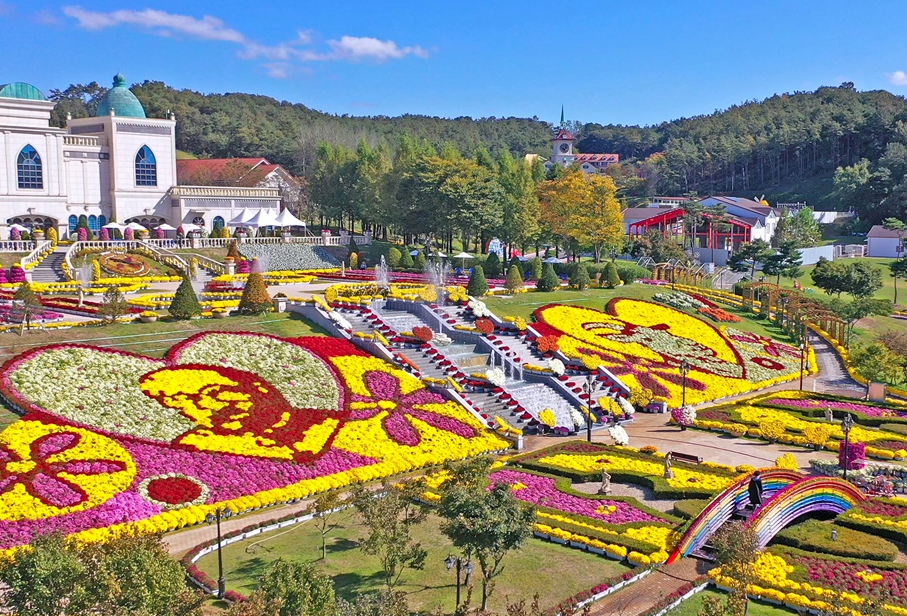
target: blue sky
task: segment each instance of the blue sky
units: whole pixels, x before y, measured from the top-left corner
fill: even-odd
[[[273,2],[123,2],[80,0],[71,3],[0,0],[0,83],[25,80],[44,90],[94,80],[108,86],[114,73],[121,70],[131,83],[147,79],[204,92],[251,92],[300,103],[328,113],[358,115],[515,116],[557,121],[562,103],[568,118],[584,122],[645,124],[705,113],[769,95],[853,81],[860,90],[884,89],[907,95],[907,2],[777,1],[657,1],[574,3],[493,0],[486,2],[319,1]]]

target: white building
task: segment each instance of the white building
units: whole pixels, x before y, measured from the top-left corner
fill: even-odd
[[[737,197],[710,196],[699,200],[705,207],[712,207],[718,205],[724,205],[728,214],[752,224],[751,241],[761,239],[769,242],[774,234],[780,217],[777,211],[764,203],[745,198]]]
[[[81,217],[95,233],[110,220],[125,223],[136,221],[149,227],[166,222],[174,226],[192,222],[211,230],[217,218],[230,220],[244,208],[278,208],[280,201],[279,190],[274,188],[242,188],[177,186],[175,139],[176,120],[174,116],[162,119],[148,118],[141,104],[128,88],[122,75],[117,75],[111,88],[100,103],[95,117],[68,120],[65,130],[49,126],[53,106],[35,86],[19,82],[0,87],[0,240],[9,237],[9,225],[16,223],[32,228],[55,227],[62,238],[75,230]]]
[[[874,225],[867,234],[867,257],[899,258],[903,253],[903,244],[897,232],[886,229],[881,225]]]

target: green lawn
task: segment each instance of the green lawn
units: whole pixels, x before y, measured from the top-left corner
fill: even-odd
[[[247,594],[254,590],[257,578],[277,558],[302,562],[314,562],[334,579],[338,596],[349,599],[356,594],[381,589],[383,582],[377,558],[363,554],[357,546],[365,532],[359,525],[352,511],[338,514],[337,519],[342,525],[329,538],[327,560],[320,560],[320,535],[311,523],[300,524],[289,531],[283,529],[225,547],[223,553],[228,588]],[[507,556],[504,562],[504,572],[497,580],[497,585],[489,605],[491,610],[504,614],[508,596],[512,603],[524,597],[529,604],[534,594],[539,593],[541,608],[547,609],[583,590],[587,590],[611,577],[628,570],[625,566],[591,554],[532,538],[522,549]],[[451,543],[438,531],[439,519],[431,516],[413,533],[428,551],[424,570],[404,572],[400,589],[406,593],[412,611],[433,612],[439,608],[448,615],[453,611],[455,600],[455,574],[446,570],[444,560],[452,551]],[[217,579],[217,556],[213,553],[202,558],[197,565],[210,576]],[[480,603],[481,589],[478,576],[474,573],[473,607]]]
[[[882,270],[882,277],[883,287],[873,296],[878,299],[888,299],[894,301],[894,279],[891,275],[889,265],[895,259],[887,258],[876,258],[863,257],[850,259],[839,259],[843,263],[862,262],[868,263]],[[813,288],[815,294],[824,298],[829,297],[822,291],[814,287],[810,274],[814,268],[814,265],[801,267],[802,274],[797,278],[806,290]],[[898,304],[907,305],[907,281],[900,279],[898,283]],[[793,288],[793,279],[781,278],[781,287]],[[845,299],[851,299],[846,296],[841,296]],[[774,283],[775,279],[768,280]]]
[[[630,284],[614,289],[591,288],[584,291],[564,289],[552,292],[542,292],[532,291],[510,297],[488,297],[483,299],[490,309],[500,316],[522,317],[532,322],[531,314],[541,306],[551,303],[575,305],[599,310],[603,310],[608,301],[616,297],[623,297],[653,301],[653,296],[657,293],[671,293],[670,287],[659,287],[643,284]],[[756,319],[753,315],[735,310],[728,306],[721,306],[726,310],[743,317],[742,322],[726,324],[731,327],[788,342],[788,336],[782,334],[778,328],[763,320]],[[717,326],[718,324],[706,319],[710,323]],[[693,311],[686,311],[690,314],[697,314]]]
[[[699,593],[668,613],[669,616],[697,616],[702,608],[706,597],[718,597],[722,598],[726,597],[725,593],[715,590],[709,589]],[[750,601],[747,612],[748,616],[787,616],[797,613],[792,610],[762,602],[756,601]]]

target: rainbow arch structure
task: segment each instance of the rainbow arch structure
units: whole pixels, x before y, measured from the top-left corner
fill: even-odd
[[[814,477],[802,479],[782,489],[755,512],[748,522],[749,527],[755,531],[760,549],[765,547],[775,535],[800,516],[817,511],[825,511],[839,514],[866,500],[866,495],[858,488],[851,483],[836,477]]]
[[[713,533],[732,517],[733,513],[749,504],[748,485],[753,473],[749,473],[741,477],[712,500],[709,504],[691,524],[675,547],[667,562],[672,563],[701,547]],[[763,493],[766,499],[772,498],[774,494],[803,479],[803,475],[794,471],[779,469],[760,471],[763,484]]]

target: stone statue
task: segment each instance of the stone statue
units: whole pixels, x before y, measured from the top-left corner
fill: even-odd
[[[670,455],[666,455],[664,458],[664,479],[673,479],[674,477]]]
[[[84,291],[84,287],[80,286],[79,289],[79,299],[78,306],[81,307],[84,305],[85,294]]]
[[[830,422],[834,421],[833,413],[831,408],[830,406],[826,406],[825,413],[825,420]]]
[[[611,493],[611,477],[609,473],[604,469],[602,469],[602,481],[601,486],[598,491],[598,494],[602,495],[606,495]]]

